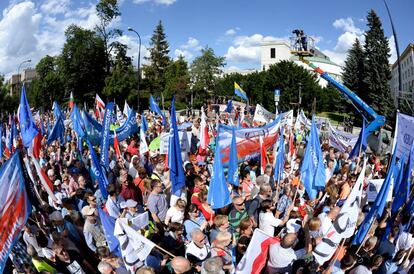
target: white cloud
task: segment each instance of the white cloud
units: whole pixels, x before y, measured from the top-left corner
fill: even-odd
[[[195,49],[199,48],[199,42],[196,38],[190,37],[189,36],[187,43],[181,46],[180,47],[184,49]]]
[[[128,49],[127,52],[127,56],[130,56],[133,60],[133,62],[134,66],[137,66],[137,62],[139,47],[139,42],[137,37],[136,36],[132,36],[126,35],[125,34],[117,38],[117,40],[121,43],[127,45]],[[146,46],[142,44],[141,47],[141,65],[146,64],[148,61],[145,60],[144,57],[149,57],[150,53]]]
[[[350,17],[346,18],[341,18],[334,21],[333,26],[338,29],[342,29],[343,31],[348,32],[355,33],[360,35],[364,32],[361,29],[356,27],[352,18]]]
[[[149,2],[154,2],[156,4],[160,5],[164,5],[168,6],[171,5],[177,1],[178,0],[133,0],[133,3],[138,4],[143,4]]]
[[[238,36],[234,38],[233,44],[229,47],[227,52],[225,55],[226,61],[234,63],[241,63],[248,62],[256,64],[260,64],[261,52],[260,46],[263,42],[276,40],[287,39],[288,38],[278,38],[270,36],[264,36],[260,34],[255,34],[251,36]]]
[[[333,27],[342,30],[343,32],[338,38],[336,44],[332,50],[328,49],[323,51],[323,53],[330,57],[332,61],[340,65],[344,65],[348,50],[350,49],[357,38],[358,38],[362,45],[365,39],[363,30],[362,30],[356,26],[352,18],[348,17],[349,18],[344,18],[338,19],[333,22]]]
[[[4,73],[7,74],[13,71],[17,71],[17,68],[23,60],[32,59],[36,52],[37,39],[34,33],[38,32],[40,23],[42,18],[42,15],[36,11],[34,3],[30,2],[22,2],[17,4],[10,6],[5,10],[3,12],[3,17],[0,23],[0,49],[0,73]]]
[[[390,64],[394,64],[397,60],[397,55],[395,43],[394,36],[392,35],[388,40],[389,45],[391,52],[390,50],[391,57],[390,55],[389,62]]]
[[[193,53],[187,50],[175,49],[174,54],[176,56],[175,60],[176,59],[180,56],[182,56],[188,61],[194,57]]]
[[[228,29],[225,33],[226,36],[233,36],[241,29],[238,27],[234,28],[232,28]]]
[[[176,59],[180,56],[183,56],[189,63],[193,57],[194,57],[195,53],[201,50],[200,42],[195,38],[191,37],[189,37],[186,43],[182,45],[178,46],[180,47],[174,50],[175,59]]]
[[[0,21],[0,56],[0,73],[9,76],[13,73],[17,73],[17,68],[23,60],[32,59],[30,66],[34,67],[40,59],[46,55],[55,55],[59,54],[65,41],[65,37],[64,33],[69,25],[75,24],[87,29],[92,29],[98,23],[98,18],[95,12],[95,5],[92,4],[74,9],[69,8],[72,4],[71,0],[47,0],[36,6],[35,1],[27,0],[21,2],[12,2],[7,8],[3,10],[2,17]]]
[[[40,6],[41,11],[47,14],[51,14],[55,15],[58,14],[62,14],[66,13],[69,9],[71,1],[69,0],[47,0]]]

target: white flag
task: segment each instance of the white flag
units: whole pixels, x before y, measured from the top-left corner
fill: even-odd
[[[363,184],[367,160],[365,160],[362,170],[350,194],[342,207],[338,216],[327,233],[319,244],[315,248],[313,254],[317,262],[321,265],[330,259],[335,252],[342,239],[346,239],[352,236],[355,231],[361,203]]]
[[[123,113],[124,115],[128,117],[128,116],[130,109],[129,104],[128,106],[126,99],[124,103]]]
[[[272,237],[266,234],[260,229],[255,229],[251,240],[246,252],[243,256],[236,268],[235,274],[257,274],[261,273],[263,267],[265,267],[269,250],[270,244],[275,244],[280,242],[279,238]]]
[[[135,273],[136,269],[137,269],[143,265],[145,260],[148,256],[155,245],[154,243],[143,236],[128,225],[126,218],[118,218],[115,223],[114,234],[119,240],[122,257],[126,265],[131,272],[131,273]]]

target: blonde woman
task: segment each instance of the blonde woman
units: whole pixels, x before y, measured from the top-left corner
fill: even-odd
[[[182,224],[184,220],[184,215],[186,206],[186,202],[182,199],[178,199],[175,205],[175,206],[169,208],[166,214],[165,223],[167,225],[169,225],[170,222],[176,222]]]

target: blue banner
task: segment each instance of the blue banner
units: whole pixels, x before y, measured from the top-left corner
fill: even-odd
[[[119,142],[126,140],[130,136],[138,132],[139,128],[135,116],[136,116],[135,111],[131,108],[129,115],[124,123],[119,127],[116,130],[117,137]],[[102,128],[104,127],[86,112],[85,111],[83,116],[84,120],[84,124],[87,125],[88,136],[93,145],[100,145],[101,136]],[[109,144],[113,144],[114,137],[114,133],[110,130],[109,137]]]
[[[109,141],[110,128],[112,117],[112,113],[115,106],[113,102],[111,102],[106,105],[103,123],[103,127],[101,133],[100,152],[101,150],[100,159],[100,164],[104,167],[108,167],[109,165],[108,153],[109,151]]]
[[[101,193],[105,200],[108,198],[108,194],[106,188],[109,184],[105,174],[102,169],[100,165],[94,150],[93,146],[90,141],[86,139],[90,153],[91,157],[91,169],[93,174],[98,180],[99,190],[100,188]]]
[[[19,238],[20,234],[24,227],[31,212],[31,206],[25,188],[25,180],[23,176],[21,163],[19,157],[19,152],[17,152],[1,167],[0,172],[0,215],[2,228],[0,242],[0,273],[4,273],[6,262],[13,247]]]

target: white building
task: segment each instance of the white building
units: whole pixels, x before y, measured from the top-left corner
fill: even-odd
[[[398,60],[391,66],[392,73],[392,77],[390,81],[390,85],[391,93],[397,105],[398,99],[406,100],[412,104],[413,106],[414,102],[414,95],[413,91],[414,83],[414,44],[410,43],[404,51],[400,57],[401,70],[402,76],[402,88],[399,92],[399,85]]]
[[[266,42],[261,45],[261,69],[264,70],[268,69],[270,65],[275,64],[281,61],[286,60],[292,61],[310,71],[313,71],[312,68],[300,61],[299,60],[298,56],[291,54],[291,47],[289,41],[280,40],[278,41],[274,41]],[[318,50],[314,48],[314,55],[306,58],[308,60],[313,63],[324,71],[329,73],[332,77],[341,82],[342,67],[335,63],[331,61],[329,57],[325,55]],[[327,82],[318,75],[319,79],[319,84],[324,87],[327,86]]]

